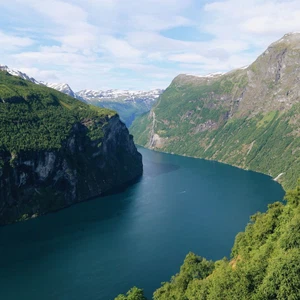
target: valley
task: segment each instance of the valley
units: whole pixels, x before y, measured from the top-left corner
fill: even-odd
[[[93,88],[74,92],[69,84],[40,81],[16,69],[0,65],[0,284],[1,296],[9,300],[42,298],[46,300],[66,299],[83,300],[147,300],[206,300],[225,299],[281,300],[299,298],[300,183],[298,179],[300,167],[300,64],[300,32],[291,32],[274,42],[250,65],[228,71],[201,75],[192,74],[194,61],[202,61],[201,68],[210,61],[209,69],[229,59],[229,54],[217,48],[202,51],[203,41],[197,47],[198,54],[175,50],[166,56],[159,52],[148,53],[131,48],[128,44],[104,37],[103,44],[113,44],[115,59],[110,67],[103,63],[96,79],[88,77],[88,84],[93,81]],[[115,75],[124,88],[127,75],[141,69],[145,78],[135,78],[135,84],[145,81],[152,87],[175,72],[175,67],[189,71],[176,76],[166,89],[142,90],[118,89],[97,89],[96,82],[113,84]],[[40,51],[50,50],[49,57],[55,57],[57,51],[72,51],[72,67],[84,73],[82,65],[76,61],[83,55],[91,62],[101,58],[110,59],[112,54],[104,53],[107,49],[89,57],[91,51],[55,46],[50,49],[42,46]],[[51,78],[58,78],[49,65],[44,72],[33,67],[28,69]],[[12,39],[30,49],[32,40]],[[256,48],[249,45],[240,54],[247,55]],[[142,58],[151,63],[157,60],[151,67],[141,64]],[[191,42],[181,40],[181,47],[192,46]],[[174,40],[168,37],[168,44],[173,51]],[[33,55],[39,62],[44,56]],[[73,80],[78,83],[73,73],[68,71]],[[154,37],[147,34],[148,43]],[[170,71],[162,75],[161,69]],[[24,56],[14,56],[19,61]],[[135,63],[126,63],[131,58]]]
[[[76,93],[77,98],[87,102],[88,103],[95,106],[108,108],[117,111],[120,116],[121,120],[123,120],[127,127],[129,127],[135,119],[135,118],[144,113],[148,112],[156,102],[159,97],[164,91],[160,89],[155,89],[157,90],[145,91],[114,90],[99,91],[87,90],[83,90]]]
[[[144,173],[140,181],[123,192],[81,203],[55,213],[0,228],[0,275],[1,296],[8,300],[35,299],[35,295],[43,295],[44,300],[60,299],[89,300],[93,299],[108,300],[136,285],[143,288],[148,299],[159,286],[177,272],[186,254],[192,251],[200,254],[210,260],[218,260],[229,255],[236,233],[244,229],[251,215],[257,211],[266,212],[267,205],[277,199],[282,199],[284,193],[280,185],[267,176],[253,172],[246,171],[219,163],[156,152],[142,148],[137,148],[143,157]]]
[[[36,84],[49,87],[76,99],[88,104],[103,108],[111,109],[117,111],[122,121],[129,127],[135,119],[138,116],[149,111],[156,102],[159,96],[163,93],[163,89],[157,89],[149,91],[142,91],[120,90],[115,89],[113,90],[82,90],[75,93],[67,83],[52,83],[39,81],[18,70],[12,69],[7,66],[0,66],[0,70],[7,72],[10,74],[32,82]]]

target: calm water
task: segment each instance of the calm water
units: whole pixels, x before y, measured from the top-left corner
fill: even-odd
[[[144,176],[140,182],[120,194],[97,199],[71,207],[65,210],[26,222],[0,228],[0,299],[11,300],[103,300],[112,299],[118,294],[126,291],[134,285],[144,288],[147,296],[151,295],[154,289],[160,286],[160,282],[169,280],[170,276],[176,273],[186,254],[191,251],[207,258],[216,260],[229,255],[236,233],[242,230],[249,220],[249,216],[259,210],[265,212],[268,203],[282,199],[283,191],[279,185],[266,176],[252,172],[245,171],[218,163],[171,155],[140,149],[144,159]]]

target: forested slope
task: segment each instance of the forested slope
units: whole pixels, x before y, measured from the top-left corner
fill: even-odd
[[[137,178],[142,174],[142,157],[138,152],[126,127],[119,119],[118,115],[113,111],[94,107],[54,90],[11,75],[4,71],[0,71],[0,225],[26,219],[57,210],[102,194],[122,188]]]
[[[236,237],[230,259],[225,258],[219,261],[213,262],[192,253],[187,254],[179,273],[172,277],[170,282],[163,283],[161,287],[154,292],[153,300],[214,300],[218,299],[227,300],[237,299],[250,300],[272,300],[276,299],[283,300],[299,300],[300,289],[300,181],[295,189],[287,192],[286,197],[287,205],[277,202],[270,204],[267,212],[254,214],[244,232],[239,233]],[[126,295],[120,295],[116,300],[144,300],[142,290],[134,288]]]
[[[287,34],[280,40],[274,43],[250,66],[232,71],[222,75],[197,76],[187,75],[179,75],[172,82],[149,113],[137,118],[131,127],[131,131],[135,138],[136,143],[149,148],[167,152],[219,161],[243,168],[262,172],[275,178],[281,173],[280,180],[285,189],[292,188],[299,176],[300,164],[300,88],[299,84],[300,76],[300,34]]]

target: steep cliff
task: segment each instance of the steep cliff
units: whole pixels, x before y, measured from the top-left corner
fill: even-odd
[[[259,171],[270,175],[275,178],[279,175],[279,180],[285,188],[291,188],[299,176],[300,164],[300,138],[299,127],[300,105],[299,101],[300,95],[299,83],[300,79],[300,34],[286,34],[281,40],[272,44],[254,63],[249,66],[226,73],[204,76],[180,75],[175,78],[167,89],[161,96],[151,112],[140,117],[133,123],[131,130],[137,143],[150,148],[179,154],[216,160],[247,169]]]
[[[35,85],[27,81],[10,75],[4,72],[0,72],[0,217],[0,225],[11,223],[57,210],[105,193],[115,191],[126,186],[142,175],[142,157],[138,152],[126,127],[113,111],[94,108],[79,101],[45,87]]]

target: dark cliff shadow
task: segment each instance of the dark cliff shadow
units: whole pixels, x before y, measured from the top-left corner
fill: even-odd
[[[147,160],[145,160],[143,161],[144,165],[144,172],[143,176],[147,176],[154,177],[164,174],[169,173],[176,171],[180,169],[180,166],[178,165],[173,164],[169,163],[158,163],[153,161]]]
[[[4,270],[20,263],[33,260],[39,260],[42,262],[50,254],[54,251],[63,251],[68,248],[75,246],[81,239],[84,240],[87,235],[94,235],[97,239],[97,233],[108,233],[112,230],[117,231],[125,223],[132,206],[136,200],[136,193],[138,193],[138,186],[142,180],[142,177],[135,179],[134,185],[126,188],[121,194],[116,191],[105,197],[99,197],[86,202],[82,202],[65,209],[23,222],[16,223],[11,225],[0,227],[0,276]]]
[[[131,181],[116,189],[111,190],[101,197],[97,197],[88,201],[79,203],[65,209],[23,222],[17,223],[0,228],[0,269],[4,269],[16,265],[21,262],[46,259],[46,257],[54,251],[63,251],[68,248],[72,247],[87,235],[95,235],[97,239],[97,232],[105,232],[111,230],[118,231],[120,227],[124,225],[130,217],[131,212],[134,211],[134,206],[140,197],[142,197],[142,190],[143,180],[149,177],[154,177],[179,170],[179,166],[171,163],[163,163],[155,162],[150,159],[144,159],[144,172],[142,176],[138,177]],[[67,243],[63,242],[66,239]]]

